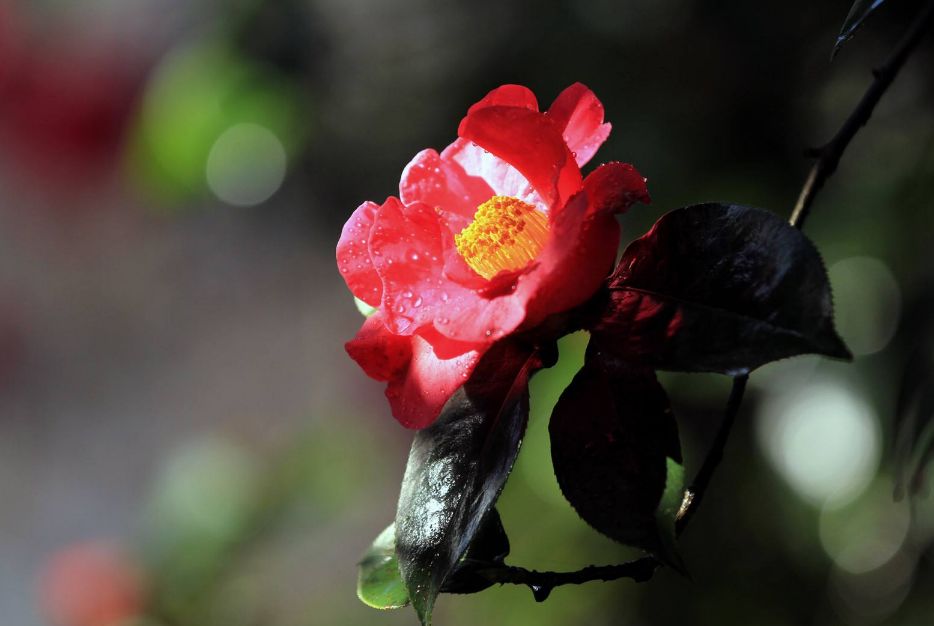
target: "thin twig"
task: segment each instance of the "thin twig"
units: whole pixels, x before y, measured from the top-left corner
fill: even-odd
[[[710,451],[706,457],[692,484],[685,492],[681,507],[676,518],[676,533],[680,534],[696,512],[701,502],[714,473],[722,459],[723,453],[741,404],[748,379],[748,374],[734,377],[730,395],[728,400],[723,419]]]
[[[905,62],[920,41],[929,23],[934,15],[934,0],[929,0],[884,65],[873,71],[874,79],[857,106],[831,140],[817,151],[818,158],[807,176],[790,219],[791,224],[800,229],[808,216],[815,197],[826,181],[836,170],[843,153],[860,128],[866,124],[878,102],[891,84]]]
[[[655,571],[662,563],[650,555],[623,564],[600,566],[589,566],[573,572],[541,572],[514,566],[505,566],[481,570],[477,572],[491,582],[501,584],[519,584],[528,586],[538,602],[544,601],[555,587],[570,584],[581,584],[593,581],[611,581],[628,578],[636,582],[644,582],[652,578]]]

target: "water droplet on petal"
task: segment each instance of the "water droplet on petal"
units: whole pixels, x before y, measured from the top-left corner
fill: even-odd
[[[416,298],[416,299],[413,303],[413,307],[418,307],[422,305],[423,300],[421,296],[420,296]]]

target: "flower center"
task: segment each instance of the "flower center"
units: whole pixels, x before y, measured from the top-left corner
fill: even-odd
[[[532,205],[513,197],[495,196],[477,207],[473,222],[454,237],[457,250],[472,269],[488,281],[501,271],[512,271],[522,269],[537,257],[547,241],[549,233],[548,218]]]

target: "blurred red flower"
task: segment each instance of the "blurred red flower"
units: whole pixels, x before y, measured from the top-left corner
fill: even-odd
[[[77,24],[47,30],[29,28],[32,16],[26,3],[17,11],[15,5],[3,7],[0,0],[0,137],[0,158],[36,189],[67,194],[94,185],[107,177],[116,167],[122,154],[124,135],[133,113],[137,97],[146,75],[147,63],[140,51],[128,49],[112,37],[86,32]],[[72,207],[69,202],[59,206]]]
[[[145,591],[141,572],[129,555],[115,545],[105,542],[85,542],[72,545],[55,554],[46,565],[40,584],[40,596],[43,611],[53,624],[60,626],[115,626],[128,623],[143,611],[145,600]]]
[[[620,231],[614,216],[636,201],[649,202],[644,178],[630,165],[616,162],[602,165],[584,179],[579,168],[591,158],[610,132],[602,104],[586,86],[575,83],[559,95],[547,112],[540,112],[533,92],[517,84],[498,87],[469,109],[458,130],[459,138],[439,154],[430,149],[419,152],[403,171],[399,198],[390,197],[381,205],[365,201],[345,224],[337,249],[338,268],[354,295],[377,310],[345,348],[371,378],[389,382],[386,393],[395,417],[408,428],[422,428],[432,423],[451,394],[467,380],[482,355],[498,340],[541,324],[550,315],[567,311],[589,299],[602,283],[615,261]]]

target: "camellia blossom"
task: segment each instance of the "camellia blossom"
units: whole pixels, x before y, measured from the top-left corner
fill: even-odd
[[[650,202],[644,179],[630,164],[613,162],[598,167],[585,178],[580,171],[610,134],[602,104],[586,86],[576,83],[563,91],[546,112],[540,112],[534,94],[525,87],[510,84],[497,88],[469,109],[458,130],[458,138],[440,153],[428,148],[417,154],[402,172],[399,197],[390,197],[381,205],[365,201],[345,224],[337,248],[338,268],[355,297],[376,309],[345,348],[371,378],[388,382],[386,393],[396,419],[409,428],[430,426],[454,391],[468,379],[482,355],[497,341],[538,326],[549,316],[569,310],[587,301],[598,289],[615,262],[620,230],[614,216],[637,201]]]

